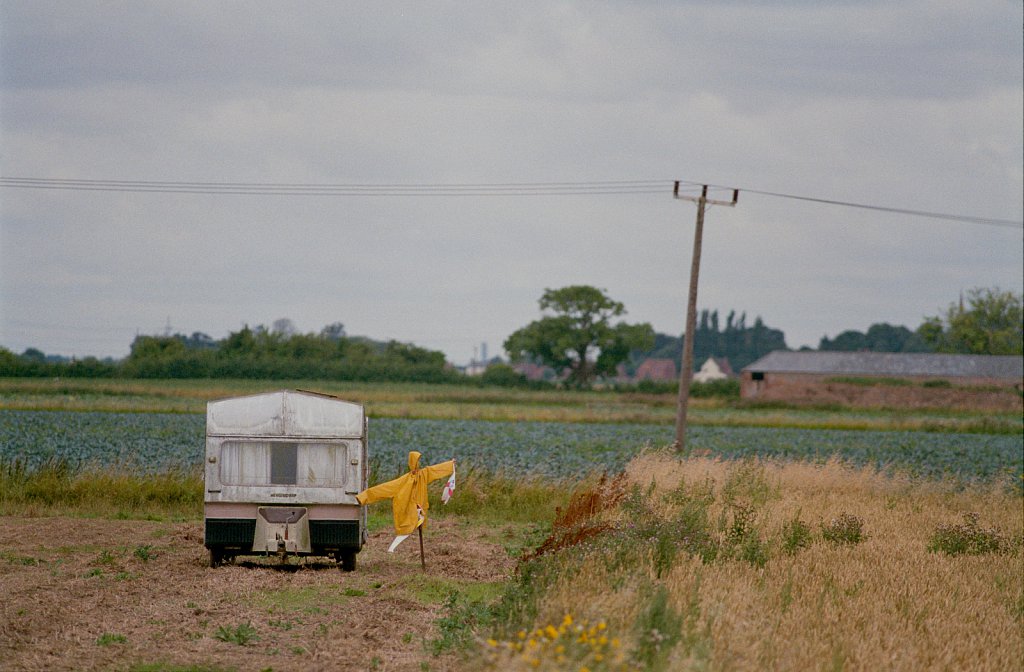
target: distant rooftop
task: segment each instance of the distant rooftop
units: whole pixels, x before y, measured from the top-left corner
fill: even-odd
[[[1004,356],[914,353],[836,352],[830,351],[774,351],[747,366],[742,370],[760,372],[853,375],[914,376],[942,376],[958,378],[993,378],[1019,381],[1024,375],[1024,359],[1020,356]]]

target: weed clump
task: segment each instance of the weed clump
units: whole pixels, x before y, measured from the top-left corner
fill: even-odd
[[[260,639],[257,631],[248,621],[233,628],[226,626],[220,626],[214,636],[218,640],[243,646],[247,645],[250,641],[256,641]]]
[[[138,545],[133,552],[134,557],[145,563],[154,558],[158,555],[151,549],[153,549],[152,545]]]
[[[822,538],[835,544],[846,545],[854,545],[863,541],[867,538],[864,532],[864,520],[852,514],[844,512],[827,523],[822,523]]]
[[[745,561],[757,567],[764,567],[768,559],[766,547],[755,524],[756,509],[751,505],[735,502],[732,506],[732,521],[727,530],[724,545],[725,556]]]
[[[813,533],[809,525],[800,519],[799,513],[783,524],[782,531],[782,547],[784,552],[789,555],[794,555],[800,550],[809,546],[813,540]]]
[[[644,670],[654,670],[663,669],[669,655],[681,638],[685,619],[670,603],[668,590],[663,586],[658,586],[651,597],[647,609],[642,612],[637,622],[639,632],[638,645],[635,655]]]
[[[950,555],[979,555],[991,553],[999,553],[1007,550],[1009,545],[1007,539],[995,528],[982,528],[979,523],[979,514],[975,512],[963,513],[963,522],[958,524],[940,524],[936,529],[929,542],[928,547],[929,552],[940,552]]]
[[[103,633],[96,641],[96,646],[109,646],[113,644],[122,644],[127,642],[127,637],[121,634],[113,633]]]
[[[464,600],[458,591],[453,591],[446,599],[443,607],[444,613],[435,623],[440,635],[426,644],[431,653],[436,656],[448,651],[456,651],[467,650],[474,645],[477,631],[489,626],[493,621],[493,612],[482,600]]]

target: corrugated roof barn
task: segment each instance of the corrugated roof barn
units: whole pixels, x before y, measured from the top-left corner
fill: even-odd
[[[927,377],[1020,380],[1024,375],[1024,358],[1017,356],[1001,356],[921,353],[830,352],[812,351],[774,351],[742,369],[746,373],[789,373],[831,375]]]

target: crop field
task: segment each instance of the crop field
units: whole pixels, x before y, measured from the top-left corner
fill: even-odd
[[[365,388],[359,396],[370,409],[371,483],[403,472],[408,450],[420,450],[428,460],[460,459],[460,486],[450,505],[431,507],[424,571],[414,543],[386,553],[393,534],[388,503],[370,506],[370,538],[356,572],[341,573],[325,559],[253,560],[210,569],[203,544],[201,467],[205,432],[204,400],[258,390],[198,384],[59,383],[0,381],[0,518],[13,540],[0,553],[0,578],[9,597],[0,605],[0,656],[4,669],[187,671],[365,669],[414,670],[607,670],[770,669],[1018,669],[1024,650],[1024,454],[1019,420],[931,410],[913,415],[817,409],[748,409],[706,401],[690,429],[686,457],[662,450],[674,437],[664,398],[493,391]]]
[[[563,479],[601,471],[618,472],[646,446],[659,447],[672,442],[673,428],[657,424],[603,424],[383,418],[370,420],[371,468],[383,475],[401,471],[409,450],[420,450],[430,462],[456,457],[465,467],[497,473],[526,474]],[[787,428],[698,426],[691,428],[689,445],[695,452],[725,458],[759,457],[820,462],[835,458],[855,466],[866,466],[932,478],[952,477],[961,481],[1004,477],[1020,485],[1024,464],[1021,436],[894,431],[815,430]],[[30,469],[54,459],[76,467],[116,465],[140,473],[199,470],[204,449],[205,416],[192,414],[79,412],[0,410],[0,461],[19,461]]]
[[[416,384],[349,383],[314,381],[187,380],[137,380],[0,378],[0,409],[126,412],[154,412],[203,414],[208,400],[283,389],[309,389],[362,403],[371,418],[519,421],[660,425],[673,426],[677,395],[608,390],[600,391],[525,390]],[[739,399],[692,398],[688,416],[694,425],[707,426],[910,431],[1023,435],[1024,431],[1024,402],[1017,394],[1013,411],[946,407],[920,408],[856,408],[833,404],[791,406],[778,403],[749,403]]]

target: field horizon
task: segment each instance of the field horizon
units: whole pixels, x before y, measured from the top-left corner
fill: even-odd
[[[0,410],[34,410],[204,414],[207,401],[282,389],[305,389],[334,395],[365,405],[368,417],[469,420],[559,422],[623,424],[628,423],[673,425],[675,421],[676,394],[627,391],[524,390],[498,387],[478,387],[412,383],[345,383],[326,381],[189,380],[0,378]],[[696,426],[777,427],[879,431],[913,431],[1024,435],[1024,414],[1017,412],[998,412],[964,408],[851,408],[833,403],[817,404],[753,403],[714,397],[689,399],[688,423]]]

